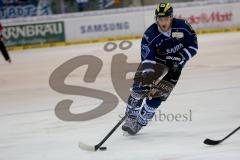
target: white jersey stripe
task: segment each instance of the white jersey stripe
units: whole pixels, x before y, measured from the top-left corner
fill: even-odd
[[[189,59],[193,58],[192,57],[191,53],[185,48],[183,49],[188,56]]]

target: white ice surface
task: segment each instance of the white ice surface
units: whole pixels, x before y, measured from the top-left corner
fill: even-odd
[[[61,64],[74,57],[81,55],[95,55],[104,61],[103,68],[95,84],[85,84],[82,79],[85,67],[75,70],[67,80],[70,84],[88,86],[116,94],[111,83],[110,72],[110,66],[113,54],[124,53],[129,57],[128,62],[139,62],[139,56],[140,40],[133,41],[133,47],[126,51],[116,50],[111,53],[104,52],[102,43],[43,49],[36,49],[25,51],[17,51],[11,53],[13,64],[9,65],[3,61],[2,56],[0,63],[0,146],[0,160],[95,160],[99,159],[110,160],[201,160],[240,160],[240,131],[234,135],[221,145],[212,147],[207,146],[202,143],[205,138],[220,139],[240,125],[240,33],[232,33],[199,35],[199,54],[188,63],[174,92],[160,108],[163,113],[187,113],[192,109],[192,121],[182,122],[154,121],[136,136],[123,136],[121,129],[118,129],[106,143],[108,150],[104,152],[88,152],[78,149],[78,142],[82,141],[88,144],[97,144],[119,120],[119,114],[124,113],[125,105],[121,100],[118,107],[111,112],[99,118],[84,122],[63,122],[55,116],[54,109],[56,104],[63,99],[74,99],[72,111],[76,113],[87,111],[97,106],[100,101],[95,99],[78,96],[64,95],[56,92],[51,89],[48,82],[50,74]]]

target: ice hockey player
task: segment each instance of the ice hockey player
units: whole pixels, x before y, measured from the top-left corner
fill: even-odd
[[[185,64],[197,53],[198,47],[197,37],[195,32],[187,21],[182,19],[173,18],[173,9],[170,3],[160,3],[155,10],[155,18],[156,22],[151,25],[145,32],[141,42],[141,63],[135,75],[132,90],[130,96],[129,96],[125,113],[126,117],[124,124],[122,126],[122,130],[127,132],[131,135],[137,134],[154,116],[156,109],[160,106],[162,102],[166,100],[177,83]],[[155,88],[151,87],[155,85]]]
[[[7,62],[11,63],[11,60],[5,46],[3,41],[3,37],[2,32],[3,32],[3,28],[0,22],[0,49],[6,61],[9,61]]]

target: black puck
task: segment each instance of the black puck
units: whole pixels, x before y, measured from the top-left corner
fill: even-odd
[[[102,152],[103,151],[107,150],[107,147],[101,147],[99,148]]]

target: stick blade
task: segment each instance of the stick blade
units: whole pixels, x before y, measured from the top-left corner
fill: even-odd
[[[218,140],[219,141],[209,139],[205,139],[204,142],[204,144],[211,145],[216,145],[222,142]]]
[[[78,145],[80,149],[87,151],[92,151],[92,152],[96,151],[95,146],[88,145],[84,143],[80,142],[79,143]]]

